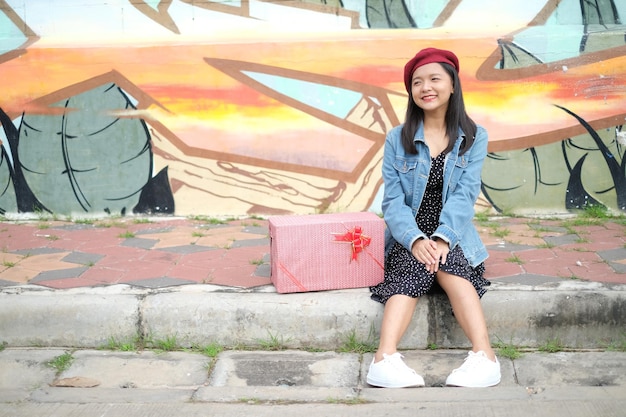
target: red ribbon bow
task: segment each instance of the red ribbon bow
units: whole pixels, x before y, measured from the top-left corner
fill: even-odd
[[[371,237],[367,236],[362,233],[362,227],[356,225],[353,229],[342,235],[340,234],[335,234],[335,241],[339,241],[351,243],[352,249],[352,260],[357,260],[358,254],[363,251],[371,242]]]

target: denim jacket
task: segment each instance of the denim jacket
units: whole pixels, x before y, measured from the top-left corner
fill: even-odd
[[[423,198],[431,166],[430,151],[424,139],[423,123],[421,124],[414,138],[418,154],[406,154],[401,142],[401,133],[402,125],[394,127],[386,136],[382,170],[384,189],[382,208],[387,226],[385,234],[385,256],[396,240],[410,251],[413,244],[418,238],[429,238],[418,228],[415,218]],[[480,192],[482,166],[487,153],[488,135],[484,128],[477,126],[477,133],[473,145],[462,155],[457,154],[465,135],[461,130],[453,148],[445,157],[443,188],[443,206],[438,227],[431,237],[438,237],[447,242],[451,250],[458,244],[472,267],[476,267],[488,257],[488,253],[478,234],[473,222],[475,203]]]

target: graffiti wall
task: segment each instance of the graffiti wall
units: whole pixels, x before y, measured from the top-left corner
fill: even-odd
[[[17,213],[40,212],[77,216],[102,214],[259,215],[380,210],[382,150],[386,131],[402,122],[407,99],[402,78],[404,64],[421,48],[431,46],[454,50],[461,60],[460,75],[469,113],[489,131],[489,153],[483,172],[481,208],[520,214],[561,213],[596,203],[618,212],[626,212],[626,105],[626,0],[510,0],[502,3],[489,0],[220,0],[0,0],[0,141],[0,214],[7,216]]]

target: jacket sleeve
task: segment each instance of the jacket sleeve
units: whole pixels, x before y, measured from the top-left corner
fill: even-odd
[[[418,238],[427,236],[418,228],[415,218],[415,214],[411,207],[406,203],[406,191],[402,187],[398,171],[394,166],[396,155],[396,148],[402,146],[399,139],[399,130],[396,128],[388,133],[384,147],[384,152],[382,168],[382,175],[384,183],[384,191],[382,205],[383,214],[388,230],[393,238],[410,251],[412,245]]]
[[[444,203],[438,227],[432,237],[439,237],[448,242],[451,250],[458,244],[461,237],[474,218],[474,207],[481,188],[481,175],[483,164],[487,154],[488,138],[486,130],[480,126],[477,126],[477,133],[474,142],[469,150],[458,159],[465,158],[465,163],[453,168],[462,170],[461,174],[453,189],[448,190],[448,194]]]

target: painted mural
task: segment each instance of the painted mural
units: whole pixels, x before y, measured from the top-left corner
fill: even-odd
[[[402,121],[407,98],[402,79],[403,64],[422,47],[433,46],[455,50],[461,61],[460,73],[469,113],[489,131],[489,150],[478,209],[521,214],[555,214],[599,204],[615,212],[626,212],[626,43],[626,0],[510,0],[504,3],[487,0],[294,0],[57,0],[53,1],[0,0],[0,125],[0,215],[39,212],[77,216],[109,214],[220,215],[236,216],[380,210],[382,150],[386,132]]]

